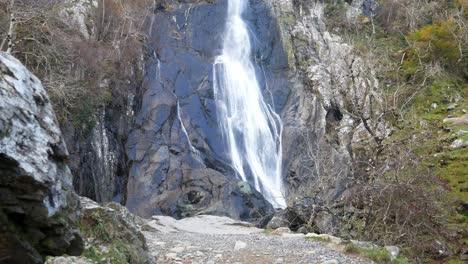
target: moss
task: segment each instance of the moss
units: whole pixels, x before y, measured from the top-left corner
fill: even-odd
[[[325,242],[327,243],[332,241],[331,240],[329,237],[320,237],[316,236],[318,237],[306,237],[306,240],[312,241]]]

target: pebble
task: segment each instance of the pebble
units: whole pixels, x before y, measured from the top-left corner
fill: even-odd
[[[339,264],[339,262],[337,260],[333,259],[329,260],[327,260],[320,263],[322,264]]]
[[[452,104],[446,108],[448,109],[446,110],[450,111],[455,109],[458,105],[459,104]]]
[[[248,245],[244,242],[240,241],[236,241],[234,248],[234,250],[237,250],[235,251],[243,249]]]
[[[170,249],[171,252],[180,253],[184,251],[186,249],[183,247],[175,247]]]
[[[177,253],[167,253],[165,256],[170,259],[175,259],[177,257]]]
[[[369,264],[369,260],[360,258],[356,256],[345,255],[340,251],[327,248],[327,244],[336,246],[338,244],[330,243],[312,243],[306,240],[304,235],[288,235],[276,236],[266,235],[262,233],[248,234],[234,234],[218,235],[181,231],[166,233],[163,234],[158,231],[149,231],[144,233],[148,246],[152,252],[158,252],[155,257],[156,263],[166,263],[170,264],[181,263],[201,264],[236,263],[266,263],[279,264],[294,263],[363,264]]]
[[[396,246],[385,246],[385,248],[388,252],[389,253],[392,260],[395,260],[398,256],[400,252],[400,248]]]

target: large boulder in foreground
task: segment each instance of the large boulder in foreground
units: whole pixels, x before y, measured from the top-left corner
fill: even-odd
[[[79,255],[83,250],[83,241],[76,227],[79,210],[79,203],[72,187],[72,176],[65,162],[68,155],[47,94],[38,78],[33,75],[15,58],[5,53],[0,53],[0,263],[42,263],[45,255]]]

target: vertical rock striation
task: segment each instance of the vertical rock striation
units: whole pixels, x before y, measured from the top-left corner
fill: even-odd
[[[66,164],[68,153],[47,95],[39,80],[33,75],[17,60],[8,54],[0,53],[0,263],[42,263],[44,255],[59,255],[63,254],[78,255],[83,251],[83,242],[76,227],[79,212],[79,203],[76,195],[73,190],[71,173]]]

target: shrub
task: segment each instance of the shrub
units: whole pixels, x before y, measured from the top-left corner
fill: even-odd
[[[26,0],[19,0],[14,2],[14,6],[0,3],[0,42],[4,39],[10,20],[6,19],[13,13],[16,19],[15,25],[15,45],[12,52],[18,58],[36,75],[40,78],[48,91],[55,111],[60,122],[69,121],[81,128],[88,130],[93,123],[95,109],[108,104],[113,93],[122,93],[114,87],[123,87],[118,83],[126,83],[129,79],[142,78],[138,75],[139,55],[143,53],[143,44],[146,37],[142,29],[147,15],[151,13],[152,0],[123,1],[119,0],[110,0],[96,1],[100,5],[88,14],[86,25],[90,30],[91,36],[83,36],[78,28],[63,17],[64,12],[71,12],[74,2],[67,2],[55,0],[40,1]]]

